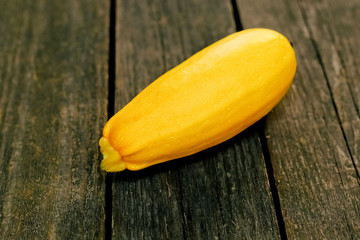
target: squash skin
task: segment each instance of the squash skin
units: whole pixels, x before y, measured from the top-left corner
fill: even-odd
[[[294,51],[287,39],[282,35],[272,30],[266,29],[249,29],[232,34],[202,50],[161,76],[141,92],[129,103],[109,120],[103,130],[103,135],[100,145],[104,158],[101,164],[102,169],[110,172],[121,171],[126,168],[130,170],[139,170],[163,162],[187,156],[198,152],[230,139],[263,117],[283,98],[290,86],[296,71],[296,60]]]

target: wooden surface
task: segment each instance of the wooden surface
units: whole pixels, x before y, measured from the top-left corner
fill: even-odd
[[[245,27],[265,26],[281,31],[292,41],[297,55],[298,65],[297,74],[290,92],[283,101],[267,118],[265,132],[280,200],[281,209],[285,224],[288,238],[305,239],[311,236],[315,239],[360,239],[360,204],[359,159],[360,135],[359,114],[356,110],[359,104],[359,72],[354,62],[343,62],[345,58],[355,59],[360,54],[355,42],[359,43],[360,30],[357,23],[360,18],[353,10],[359,10],[360,5],[359,1],[347,1],[347,6],[336,1],[301,1],[301,5],[294,1],[286,4],[282,1],[273,1],[274,5],[268,6],[265,0],[250,4],[245,1],[238,1]],[[353,75],[357,71],[357,79],[346,73],[348,68]],[[264,18],[253,19],[254,14]],[[274,12],[281,12],[280,16],[274,16]]]
[[[54,1],[38,0],[36,1],[0,1],[0,97],[0,222],[0,239],[98,239],[104,235],[105,175],[99,168],[100,155],[97,143],[103,125],[106,121],[108,44],[109,4],[96,1]]]
[[[0,112],[0,239],[360,239],[360,69],[360,39],[360,2],[356,0],[342,1],[331,0],[313,1],[218,0],[88,1],[0,0]],[[292,43],[297,56],[298,68],[292,87],[281,103],[262,120],[229,141],[189,157],[154,166],[141,171],[106,174],[98,168],[101,158],[97,142],[107,118],[119,110],[138,93],[163,73],[215,41],[235,31],[254,27],[268,27],[283,33]]]

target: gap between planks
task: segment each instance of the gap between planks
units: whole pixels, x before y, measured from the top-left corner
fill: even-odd
[[[114,115],[115,111],[115,90],[116,68],[116,0],[110,0],[110,12],[109,17],[110,15],[109,26],[109,42],[108,65],[108,106],[107,110],[108,114],[108,120]],[[112,240],[112,200],[113,196],[112,192],[113,176],[111,173],[107,173],[105,180],[105,240]]]
[[[259,136],[263,154],[265,163],[265,167],[267,172],[270,189],[272,196],[277,219],[278,226],[280,234],[281,239],[286,240],[287,238],[285,224],[282,214],[279,196],[274,177],[270,154],[268,147],[266,138],[265,133],[265,117],[259,121],[261,121],[259,132]],[[236,0],[230,0],[233,12],[233,18],[235,23],[236,31],[240,31],[244,29],[241,19],[239,9]]]

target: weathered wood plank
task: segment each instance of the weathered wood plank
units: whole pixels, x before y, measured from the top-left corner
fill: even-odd
[[[309,8],[309,2],[300,2],[301,11],[306,24],[309,30],[310,35],[313,39],[315,48],[318,53],[326,75],[339,119],[354,165],[349,167],[349,171],[353,172],[352,168],[355,167],[359,175],[360,161],[360,84],[359,82],[360,72],[359,66],[360,64],[360,50],[359,46],[360,42],[360,29],[358,25],[360,21],[360,2],[355,0],[343,2],[335,1],[316,1],[311,4],[311,8]],[[360,179],[353,178],[352,181],[357,180],[360,184]]]
[[[357,21],[346,16],[350,14],[354,18],[359,4],[352,1],[344,8],[344,2],[328,1],[273,1],[270,2],[259,0],[250,2],[237,0],[244,27],[268,27],[282,32],[293,42],[298,62],[298,71],[291,89],[283,102],[268,115],[266,123],[266,134],[268,138],[268,145],[278,190],[288,238],[293,239],[358,239],[360,235],[360,194],[359,179],[355,167],[358,163],[358,135],[359,131],[358,116],[358,108],[359,72],[355,61],[357,52],[358,32]],[[351,60],[340,61],[349,55]],[[347,41],[353,42],[350,47],[346,45]],[[339,30],[346,27],[347,31]]]
[[[15,1],[0,1],[0,162],[0,239],[101,239],[104,235],[104,187],[104,175],[99,169],[100,156],[96,142],[101,134],[101,129],[107,118],[107,68],[108,46],[108,25],[109,4],[105,1]]]
[[[256,125],[233,139],[216,147],[192,156],[151,167],[137,172],[123,172],[113,175],[113,239],[119,239],[260,239],[280,239],[272,197],[270,191],[258,133],[260,126]],[[117,64],[115,105],[117,111],[145,87],[163,73],[211,43],[235,31],[235,28],[230,1],[132,1],[118,0],[117,5],[117,31],[116,60]]]

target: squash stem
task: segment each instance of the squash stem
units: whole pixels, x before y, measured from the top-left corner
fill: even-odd
[[[121,157],[119,153],[113,148],[108,140],[104,137],[102,137],[99,142],[100,147],[100,151],[101,151],[103,155],[103,159],[100,165],[101,169],[108,172],[115,172],[122,171],[126,169],[126,166]]]

